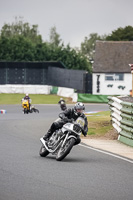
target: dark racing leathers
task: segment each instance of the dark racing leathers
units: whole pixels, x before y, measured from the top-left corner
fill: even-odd
[[[78,115],[74,109],[69,109],[67,110],[66,110],[58,115],[60,116],[58,117],[62,118],[57,121],[53,122],[53,123],[48,131],[46,135],[45,134],[43,138],[45,139],[45,140],[51,136],[53,132],[54,132],[58,129],[62,128],[65,123],[70,122],[71,122],[72,118],[75,122],[76,120],[79,116],[84,118],[85,121],[84,130],[82,130],[83,135],[86,136],[87,134],[88,128],[88,124],[86,116],[82,113],[78,113]],[[78,137],[76,143],[76,144],[80,143],[81,140],[80,137]]]
[[[65,100],[61,100],[57,103],[60,104],[61,111],[62,109],[63,111],[67,109],[66,105]]]

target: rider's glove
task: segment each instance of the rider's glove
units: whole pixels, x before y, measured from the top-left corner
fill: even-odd
[[[63,118],[63,119],[65,123],[67,123],[69,119],[66,117]]]
[[[63,119],[66,124],[67,122],[71,123],[72,121],[72,119],[69,119],[67,117],[63,118]]]
[[[68,122],[71,123],[72,121],[72,119],[68,119]]]
[[[86,131],[85,133],[83,129],[82,131],[82,135],[83,134],[85,138],[87,134],[87,133]]]
[[[83,136],[86,137],[88,135],[86,134]]]
[[[73,124],[74,120],[74,119],[72,118],[70,119]]]

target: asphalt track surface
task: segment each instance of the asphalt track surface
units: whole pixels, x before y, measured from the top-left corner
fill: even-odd
[[[88,148],[84,145],[78,145],[74,147],[69,155],[61,162],[55,160],[55,156],[50,154],[45,158],[39,157],[39,150],[41,145],[39,138],[46,132],[53,120],[56,119],[60,110],[58,105],[37,105],[36,108],[39,108],[40,114],[34,113],[26,115],[22,114],[21,105],[1,105],[0,109],[7,109],[7,114],[0,115],[0,200],[75,200],[133,200],[133,165],[130,163]],[[89,104],[85,106],[87,111],[108,110],[108,104],[101,105]]]

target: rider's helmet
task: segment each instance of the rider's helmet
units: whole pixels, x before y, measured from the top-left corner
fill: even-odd
[[[63,98],[60,98],[60,100],[63,100]]]
[[[28,92],[25,96],[28,97],[29,96]]]
[[[85,109],[85,107],[83,103],[81,102],[77,102],[74,107],[74,111],[76,115],[80,116],[83,112]]]

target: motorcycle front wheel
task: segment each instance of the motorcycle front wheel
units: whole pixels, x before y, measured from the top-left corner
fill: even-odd
[[[25,107],[24,110],[24,114],[28,112],[27,111]]]
[[[41,157],[45,157],[49,154],[49,150],[48,152],[45,147],[42,145],[40,149],[39,153]]]
[[[75,139],[73,138],[69,138],[71,139],[67,140],[64,146],[60,148],[57,154],[56,159],[57,161],[61,161],[62,160],[68,155],[72,148],[75,143]]]

